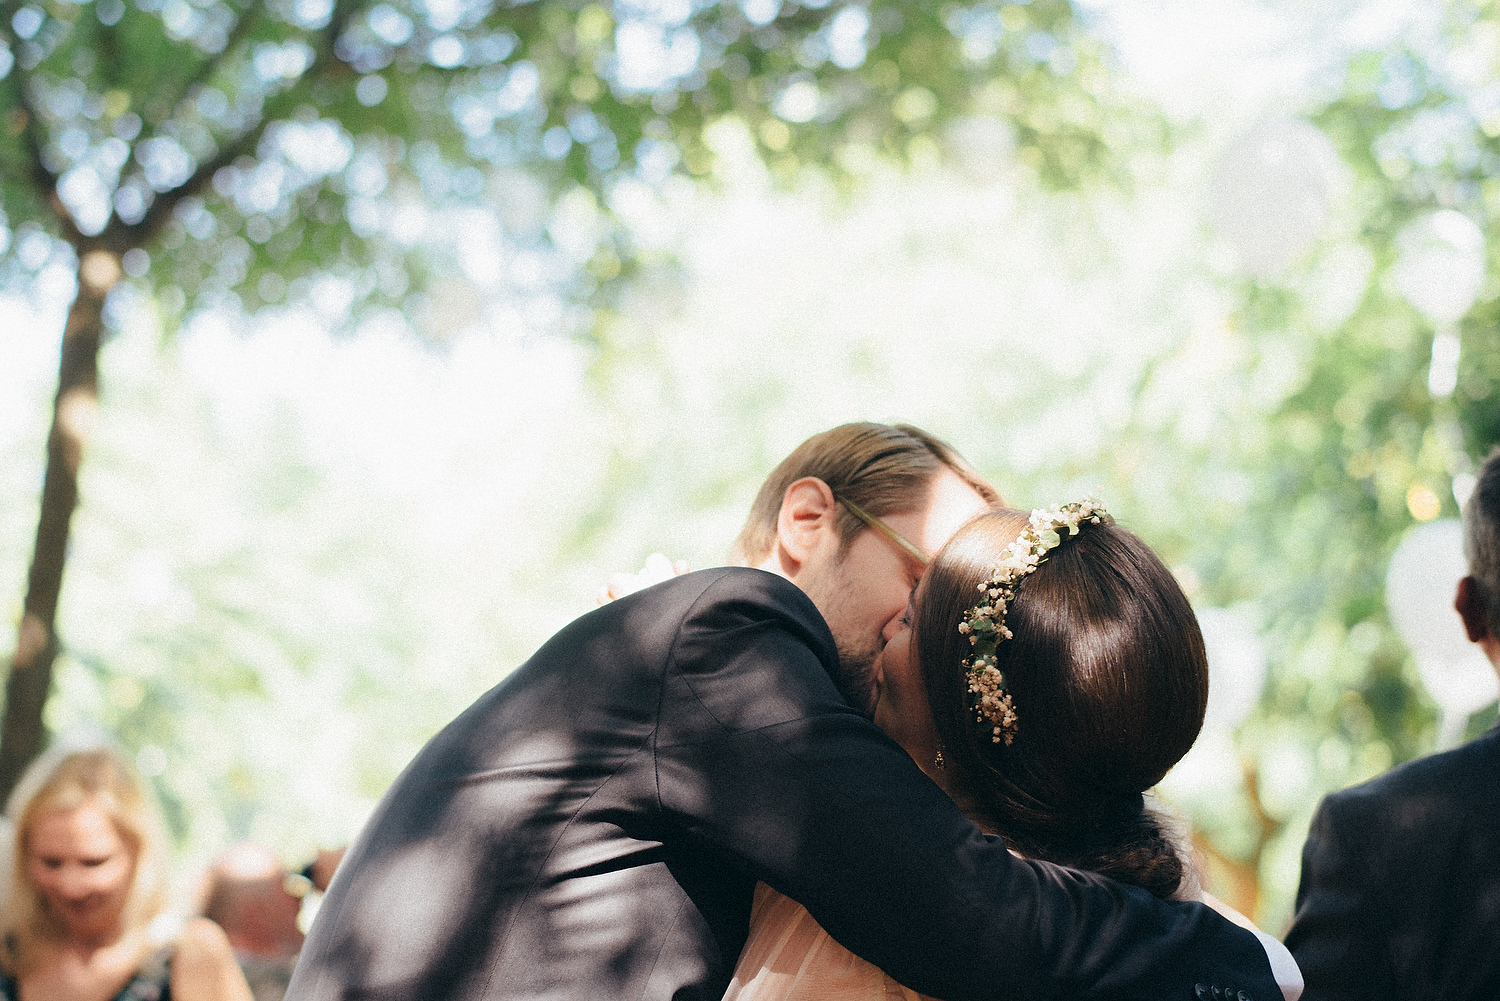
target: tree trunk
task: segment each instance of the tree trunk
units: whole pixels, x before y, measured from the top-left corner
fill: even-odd
[[[59,376],[39,518],[17,646],[6,685],[3,727],[0,731],[0,803],[7,799],[24,769],[42,750],[45,734],[42,715],[59,646],[54,626],[67,553],[71,520],[78,500],[77,475],[97,404],[98,360],[105,297],[121,275],[118,256],[106,250],[92,250],[80,256],[77,295],[69,310],[60,353]]]

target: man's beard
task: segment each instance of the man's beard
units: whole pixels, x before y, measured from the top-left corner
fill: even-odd
[[[872,645],[851,646],[839,643],[837,649],[839,660],[839,690],[850,706],[868,718],[872,718],[878,697],[878,681],[875,665],[880,651]]]

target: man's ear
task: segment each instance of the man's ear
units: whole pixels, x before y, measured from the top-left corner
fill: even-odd
[[[777,555],[786,574],[791,577],[815,554],[837,536],[837,502],[830,487],[818,477],[804,477],[789,485],[784,495],[777,522]]]
[[[1459,581],[1453,605],[1463,621],[1468,638],[1472,642],[1479,643],[1491,636],[1487,614],[1480,600],[1477,584],[1471,576],[1466,576]]]

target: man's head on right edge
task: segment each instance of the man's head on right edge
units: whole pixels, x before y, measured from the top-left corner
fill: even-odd
[[[1459,584],[1455,606],[1463,620],[1469,639],[1477,643],[1500,673],[1500,447],[1488,456],[1481,469],[1475,487],[1463,508],[1464,544],[1469,573]]]
[[[856,709],[872,711],[876,694],[875,660],[887,640],[897,631],[911,591],[928,559],[960,524],[987,507],[1001,503],[1000,495],[949,445],[910,425],[846,424],[808,439],[776,467],[762,486],[733,550],[734,561],[785,575],[811,598],[826,620],[838,646],[843,693]]]

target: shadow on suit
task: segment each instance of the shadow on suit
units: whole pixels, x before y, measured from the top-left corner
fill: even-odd
[[[1500,730],[1500,726],[1455,749],[1408,762],[1370,781],[1327,796],[1314,817],[1304,849],[1295,920],[1286,940],[1305,977],[1304,1001],[1331,999],[1426,999],[1430,1001],[1493,998],[1500,994]]]
[[[1101,877],[1013,858],[1000,841],[982,835],[894,742],[843,701],[833,681],[838,664],[831,633],[809,599],[785,579],[753,569],[722,568],[678,577],[581,616],[433,738],[396,780],[339,868],[299,959],[287,1001],[625,998],[718,1001],[744,941],[756,878],[800,901],[836,939],[923,993],[955,999],[1026,998],[1061,984],[1077,997],[1190,998],[1194,983],[1237,985],[1259,1001],[1278,993],[1259,942],[1198,905],[1170,905]]]

